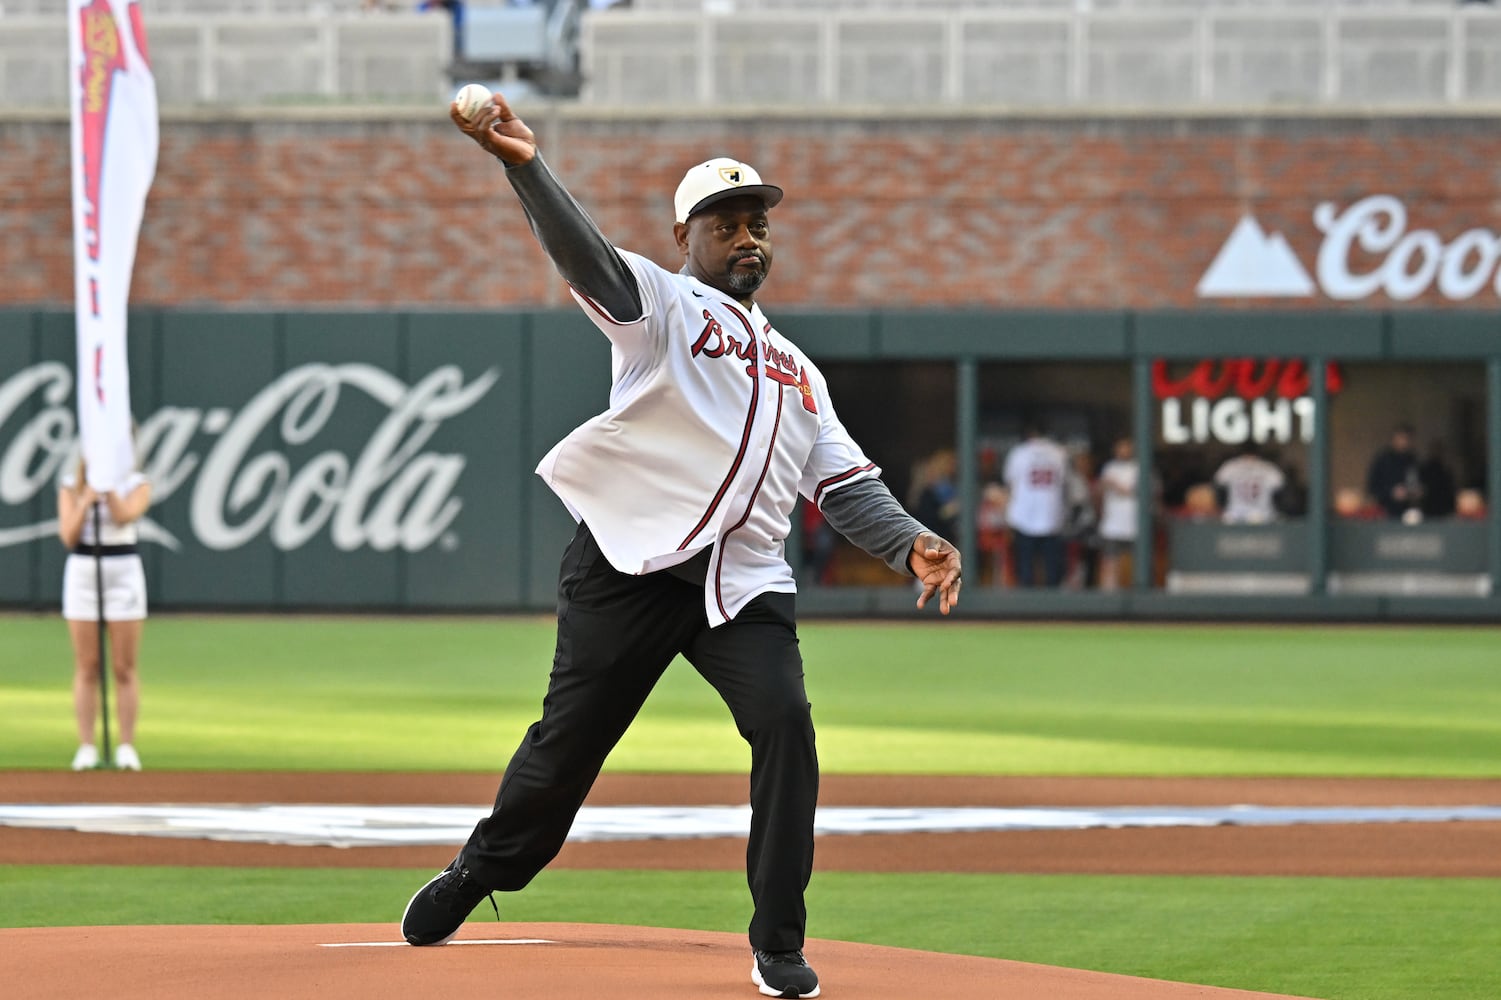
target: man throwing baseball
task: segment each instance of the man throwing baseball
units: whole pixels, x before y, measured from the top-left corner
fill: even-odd
[[[773,261],[769,213],[784,196],[743,162],[717,158],[690,168],[676,191],[674,235],[684,266],[675,273],[609,243],[545,165],[532,132],[497,94],[468,120],[452,106],[455,125],[501,162],[538,239],[586,313],[611,343],[613,380],[608,409],[573,431],[542,460],[538,472],[580,522],[560,570],[556,651],[541,718],[527,732],[501,780],[494,807],[448,867],[416,892],[402,918],[402,935],[413,945],[444,944],[491,891],[518,891],[555,857],[605,760],[670,662],[680,654],[718,691],[751,751],[748,882],[755,909],[749,927],[753,983],[768,997],[817,997],[819,980],[802,956],[819,774],[795,621],[794,577],[783,552],[797,496],[817,504],[831,526],[899,572],[913,574],[921,584],[920,608],[935,596],[944,615],[959,601],[959,552],[906,514],[835,415],[824,379],[811,361],[775,329],[754,301]]]

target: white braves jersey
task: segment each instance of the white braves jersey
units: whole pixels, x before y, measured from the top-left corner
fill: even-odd
[[[1007,522],[1011,527],[1028,535],[1048,536],[1060,533],[1066,520],[1066,481],[1069,474],[1069,462],[1067,454],[1061,446],[1047,438],[1034,438],[1025,441],[1011,449],[1006,458],[1003,475],[1010,492],[1010,498],[1007,509]]]
[[[634,252],[618,251],[638,282],[644,315],[634,322],[618,323],[596,303],[574,291],[585,312],[612,343],[612,384],[609,409],[574,430],[545,456],[536,470],[575,516],[588,524],[604,556],[618,571],[640,575],[676,565],[712,545],[705,591],[706,614],[711,627],[724,623],[760,592],[796,592],[794,577],[783,551],[798,493],[819,505],[828,491],[880,474],[835,416],[822,374],[753,307],[749,309],[689,275],[669,272]]]
[[[1285,485],[1285,475],[1275,464],[1253,455],[1240,455],[1225,462],[1215,473],[1214,482],[1225,489],[1228,498],[1221,519],[1226,523],[1265,523],[1275,519],[1274,493]]]

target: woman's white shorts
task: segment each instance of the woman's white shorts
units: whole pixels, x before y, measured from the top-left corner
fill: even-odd
[[[146,585],[143,564],[138,554],[106,556],[101,558],[106,621],[125,621],[146,619],[147,615]],[[98,614],[96,569],[94,556],[75,554],[68,555],[64,570],[63,593],[63,617],[68,620],[98,621]]]

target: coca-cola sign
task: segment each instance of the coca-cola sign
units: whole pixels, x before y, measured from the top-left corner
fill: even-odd
[[[186,494],[190,529],[197,544],[218,552],[242,547],[263,536],[279,550],[295,550],[323,532],[337,549],[418,552],[442,541],[464,504],[458,489],[467,458],[428,447],[440,426],[474,406],[496,383],[501,373],[494,367],[467,381],[458,365],[438,366],[410,385],[378,367],[355,362],[303,364],[278,376],[238,408],[165,405],[139,422],[138,447],[143,470],[152,481],[154,511],[180,493]],[[55,484],[66,462],[77,461],[76,420],[70,405],[74,373],[60,362],[44,361],[22,369],[0,383],[0,509],[20,510]],[[321,447],[347,394],[366,396],[384,411],[357,448]],[[0,525],[0,547],[19,545],[54,533],[55,519]],[[141,526],[142,540],[177,549],[182,541],[148,518]]]
[[[1266,231],[1252,214],[1243,215],[1196,288],[1200,297],[1313,297],[1317,292],[1337,301],[1357,301],[1380,295],[1401,303],[1434,292],[1451,301],[1465,301],[1482,294],[1501,295],[1501,232],[1477,225],[1449,235],[1412,223],[1408,206],[1396,196],[1377,193],[1344,206],[1332,201],[1319,202],[1312,211],[1312,223],[1323,238],[1311,256],[1315,265],[1311,276],[1303,261],[1311,258],[1298,252],[1281,233]]]

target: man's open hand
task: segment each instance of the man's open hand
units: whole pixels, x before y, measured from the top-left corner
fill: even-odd
[[[949,542],[930,532],[922,532],[914,542],[907,562],[924,589],[917,601],[917,607],[922,608],[935,593],[939,596],[940,612],[947,615],[958,602],[961,580],[961,558],[957,549]]]

